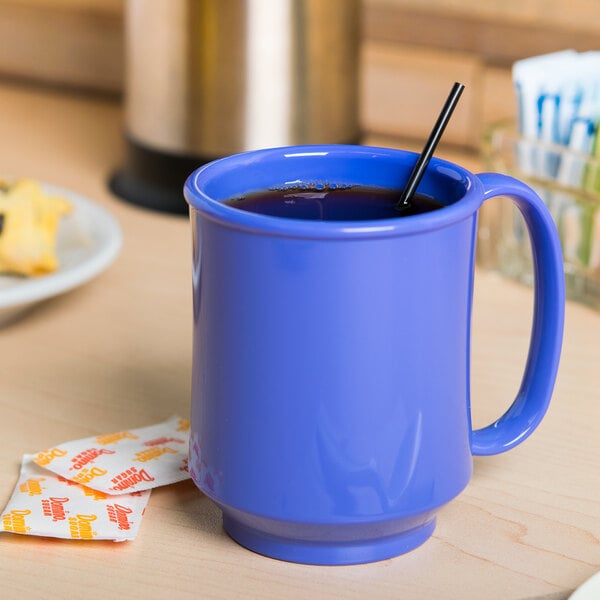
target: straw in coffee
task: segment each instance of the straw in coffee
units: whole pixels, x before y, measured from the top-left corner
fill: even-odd
[[[401,211],[410,208],[412,198],[422,178],[432,156],[463,91],[465,86],[461,83],[455,82],[450,92],[434,126],[419,156],[397,203],[396,208]]]

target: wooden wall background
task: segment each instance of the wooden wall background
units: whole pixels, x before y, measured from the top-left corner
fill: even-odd
[[[496,119],[514,116],[515,109],[510,68],[513,62],[520,58],[566,48],[581,50],[600,49],[600,18],[597,0],[460,0],[363,0],[363,38],[361,50],[361,120],[366,134],[422,139],[426,134],[453,80],[465,82],[468,89],[445,135],[445,141],[466,149],[478,149],[484,127]],[[123,87],[123,12],[125,0],[0,0],[0,79],[55,86],[95,93],[119,95]]]

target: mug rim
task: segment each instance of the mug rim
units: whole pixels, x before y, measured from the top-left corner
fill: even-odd
[[[405,217],[367,220],[343,221],[320,221],[287,218],[245,211],[223,203],[204,192],[205,184],[218,177],[224,177],[232,173],[236,166],[250,166],[272,160],[284,160],[299,157],[319,157],[334,156],[341,159],[365,160],[379,157],[406,161],[407,157],[416,160],[418,154],[413,151],[373,146],[335,144],[315,144],[274,147],[237,153],[206,163],[191,173],[184,185],[184,195],[190,209],[190,216],[197,212],[204,217],[230,227],[259,234],[314,239],[331,239],[395,237],[440,229],[471,217],[483,203],[483,189],[478,178],[468,170],[452,162],[434,156],[426,169],[430,176],[434,173],[443,178],[464,182],[465,193],[454,202],[434,211]]]

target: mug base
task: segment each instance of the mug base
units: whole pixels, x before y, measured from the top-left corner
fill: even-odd
[[[433,533],[436,523],[435,517],[423,524],[408,531],[378,539],[343,542],[311,542],[280,537],[259,531],[224,513],[223,518],[223,526],[227,534],[236,542],[248,549],[262,555],[281,560],[297,563],[319,565],[346,565],[368,563],[388,559],[408,552],[423,544]]]

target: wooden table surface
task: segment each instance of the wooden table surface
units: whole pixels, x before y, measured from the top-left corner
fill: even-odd
[[[300,598],[377,598],[482,600],[565,599],[600,567],[600,313],[569,301],[562,363],[551,409],[537,432],[517,449],[499,456],[475,459],[473,480],[462,494],[440,512],[436,532],[426,544],[406,555],[374,564],[344,567],[310,567],[265,558],[239,547],[222,532],[220,511],[188,481],[153,490],[137,540],[125,543],[68,541],[0,533],[0,586],[2,598]],[[69,440],[157,423],[173,414],[188,416],[190,396],[191,339],[191,252],[188,219],[151,212],[119,201],[107,191],[106,179],[122,157],[122,114],[118,102],[6,84],[0,85],[0,173],[32,177],[75,190],[111,210],[123,229],[124,246],[113,266],[87,285],[41,304],[22,319],[0,330],[0,509],[5,506],[16,483],[21,456]],[[531,317],[531,290],[483,269],[477,269],[473,322],[472,395],[474,425],[483,425],[497,417],[515,395],[524,364]]]

